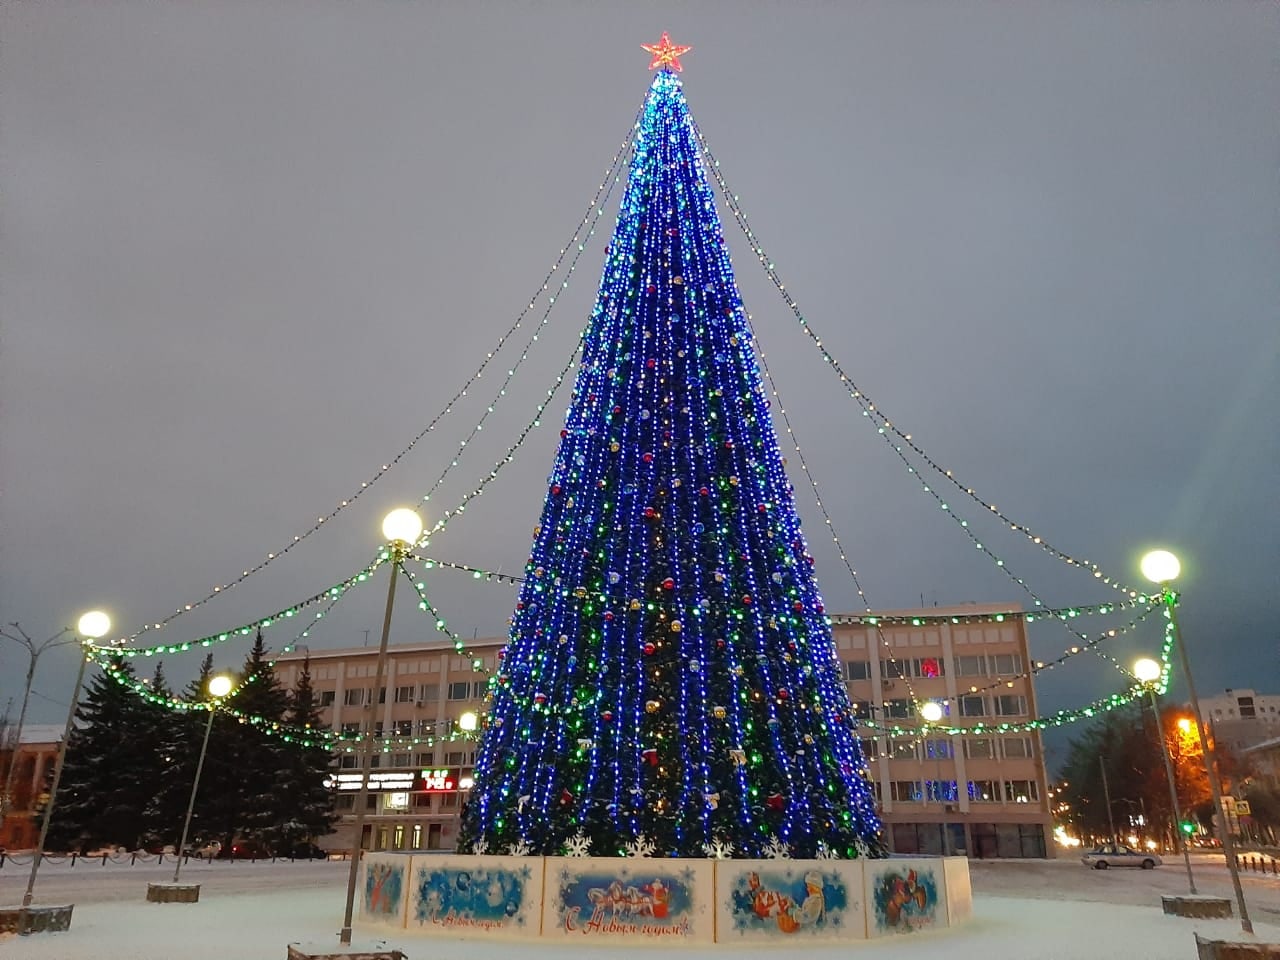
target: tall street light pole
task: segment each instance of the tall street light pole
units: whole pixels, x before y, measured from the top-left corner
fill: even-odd
[[[25,677],[24,690],[16,729],[13,735],[13,751],[10,758],[3,791],[0,795],[0,824],[3,824],[12,803],[14,777],[34,675],[39,657],[48,649],[79,642],[77,637],[64,638],[71,628],[65,628],[53,636],[38,644],[33,641],[16,621],[9,625],[17,632],[19,637],[0,629],[0,636],[12,640],[25,648],[28,653],[29,662]]]
[[[46,806],[36,848],[33,855],[32,865],[22,903],[23,911],[31,905],[37,874],[43,858],[48,829],[54,813],[58,789],[63,769],[88,657],[88,650],[81,649],[79,666],[62,738],[60,743],[50,791],[50,798]],[[77,631],[82,640],[82,646],[88,646],[84,641],[96,640],[107,634],[111,627],[110,617],[104,612],[95,610],[86,613],[79,618]],[[25,930],[25,920],[20,920],[21,926]]]
[[[1219,824],[1224,854],[1238,904],[1242,930],[1252,935],[1253,929],[1248,913],[1239,876],[1234,845],[1225,815],[1221,789],[1213,746],[1207,735],[1194,683],[1188,654],[1182,639],[1176,611],[1177,595],[1169,586],[1180,574],[1180,563],[1174,554],[1163,550],[1148,552],[1141,560],[1141,571],[1146,578],[1159,586],[1173,634],[1173,644],[1179,651]]]
[[[1176,781],[1166,738],[1164,734],[1157,696],[1157,683],[1163,671],[1159,663],[1149,658],[1143,658],[1135,662],[1133,669],[1134,676],[1147,687],[1154,716],[1170,793],[1171,807],[1173,818],[1174,845],[1180,846],[1184,859],[1190,894],[1197,895],[1197,890],[1193,876],[1187,841],[1181,830],[1182,817],[1176,787]]]
[[[210,699],[205,706],[209,714],[203,738],[179,845],[176,852],[177,856],[173,880],[174,885],[179,882],[180,871],[187,842],[188,834],[214,719],[220,700],[232,690],[233,682],[230,676],[224,674],[211,677],[206,685]]]
[[[389,544],[390,558],[388,591],[375,673],[375,684],[370,700],[363,705],[367,722],[362,723],[361,762],[361,784],[356,798],[353,849],[347,885],[343,925],[340,934],[340,943],[347,946],[351,944],[354,900],[361,856],[370,771],[370,752],[376,724],[375,709],[381,697],[397,576],[404,554],[416,543],[422,532],[423,526],[420,516],[412,509],[400,508],[390,512],[383,520],[382,531]]]

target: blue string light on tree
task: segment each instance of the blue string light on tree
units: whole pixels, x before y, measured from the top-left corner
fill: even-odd
[[[685,52],[665,37],[649,49],[658,68],[642,111],[626,188],[584,341],[574,391],[550,475],[507,645],[502,652],[459,848],[556,854],[580,834],[597,856],[651,844],[658,855],[704,856],[712,848],[754,857],[783,845],[797,856],[815,856],[820,842],[846,856],[881,852],[880,827],[822,601],[771,422],[766,391],[678,71]]]

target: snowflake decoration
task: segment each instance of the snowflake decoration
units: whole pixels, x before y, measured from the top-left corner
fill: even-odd
[[[488,850],[488,844],[486,838],[480,838],[473,843],[472,848],[472,853],[475,855],[484,855]]]
[[[790,851],[787,845],[774,836],[762,852],[765,858],[773,860],[786,859],[790,859]]]
[[[725,841],[715,841],[711,843],[702,845],[704,853],[709,859],[722,860],[732,859],[733,843]]]
[[[634,858],[647,858],[652,856],[656,850],[656,845],[642,834],[625,846],[626,856]]]
[[[589,856],[590,839],[580,832],[568,839],[565,845],[565,855],[571,857],[584,857]]]
[[[832,860],[839,859],[839,854],[824,841],[819,841],[816,854],[816,859]]]
[[[521,840],[509,846],[507,850],[507,855],[512,856],[528,856],[531,850],[525,840]]]

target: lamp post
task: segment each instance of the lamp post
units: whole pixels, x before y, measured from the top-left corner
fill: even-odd
[[[1133,669],[1134,676],[1145,685],[1149,694],[1168,783],[1169,787],[1175,840],[1175,845],[1180,846],[1184,859],[1190,894],[1196,895],[1197,891],[1193,875],[1186,838],[1183,834],[1180,827],[1182,817],[1177,793],[1175,777],[1167,741],[1164,734],[1156,691],[1156,684],[1162,673],[1161,665],[1151,658],[1142,658],[1135,662]]]
[[[473,782],[471,778],[466,779],[466,787],[460,768],[459,773],[458,796],[458,806],[455,821],[454,841],[456,846],[460,838],[464,806]],[[458,728],[465,733],[473,735],[479,724],[478,715],[473,711],[467,711],[459,716],[457,723]]]
[[[180,870],[187,842],[189,828],[193,813],[213,722],[220,700],[232,690],[233,682],[230,676],[223,674],[211,677],[206,685],[210,699],[205,706],[209,714],[205,729],[185,818],[179,846],[177,850],[177,861],[173,877],[173,884],[179,883]]]
[[[93,641],[107,634],[111,627],[110,617],[102,611],[95,610],[86,613],[79,618],[77,630],[82,646],[76,680],[55,765],[54,774],[36,848],[33,855],[32,865],[22,903],[23,910],[30,906],[37,874],[43,858],[46,838],[55,807],[58,789],[62,773],[88,657],[83,647],[89,645],[85,641]],[[26,921],[20,921],[24,929]]]
[[[10,758],[3,791],[0,795],[0,824],[3,824],[12,800],[12,788],[18,753],[35,672],[40,655],[49,649],[56,647],[78,642],[76,637],[64,638],[71,628],[65,628],[46,640],[38,644],[33,641],[16,621],[9,625],[18,632],[19,636],[0,630],[0,636],[10,639],[24,647],[28,653],[29,662],[25,677],[24,691],[16,727],[13,737],[13,752]]]
[[[922,704],[920,708],[920,715],[927,725],[936,724],[942,717],[944,712],[941,704],[936,701],[930,700]],[[943,856],[951,856],[951,846],[950,827],[946,819],[947,801],[941,801],[942,809],[941,825]],[[941,759],[935,754],[935,777],[941,773]],[[935,792],[937,789],[937,780],[935,780]]]
[[[1154,550],[1144,555],[1141,561],[1141,571],[1146,578],[1160,587],[1161,595],[1173,633],[1173,642],[1179,651],[1216,812],[1220,826],[1224,854],[1239,908],[1242,931],[1252,934],[1253,929],[1244,898],[1235,857],[1235,850],[1226,819],[1213,748],[1207,736],[1190,665],[1189,656],[1182,639],[1176,611],[1177,595],[1168,585],[1180,574],[1180,563],[1175,555],[1166,550]]]
[[[370,757],[369,748],[375,729],[374,710],[381,697],[397,575],[404,554],[417,542],[423,528],[421,517],[413,509],[399,508],[388,513],[382,522],[382,533],[389,543],[390,556],[388,591],[375,673],[375,685],[370,701],[363,705],[367,722],[362,723],[363,740],[361,744],[361,783],[355,802],[355,815],[353,849],[347,885],[343,925],[340,934],[340,944],[347,945],[351,944],[353,910],[359,863],[361,855],[370,770]]]

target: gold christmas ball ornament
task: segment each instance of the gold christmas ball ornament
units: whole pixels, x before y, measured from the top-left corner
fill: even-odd
[[[645,706],[646,713],[655,714],[660,709],[661,705],[660,701],[654,700],[647,700]]]

